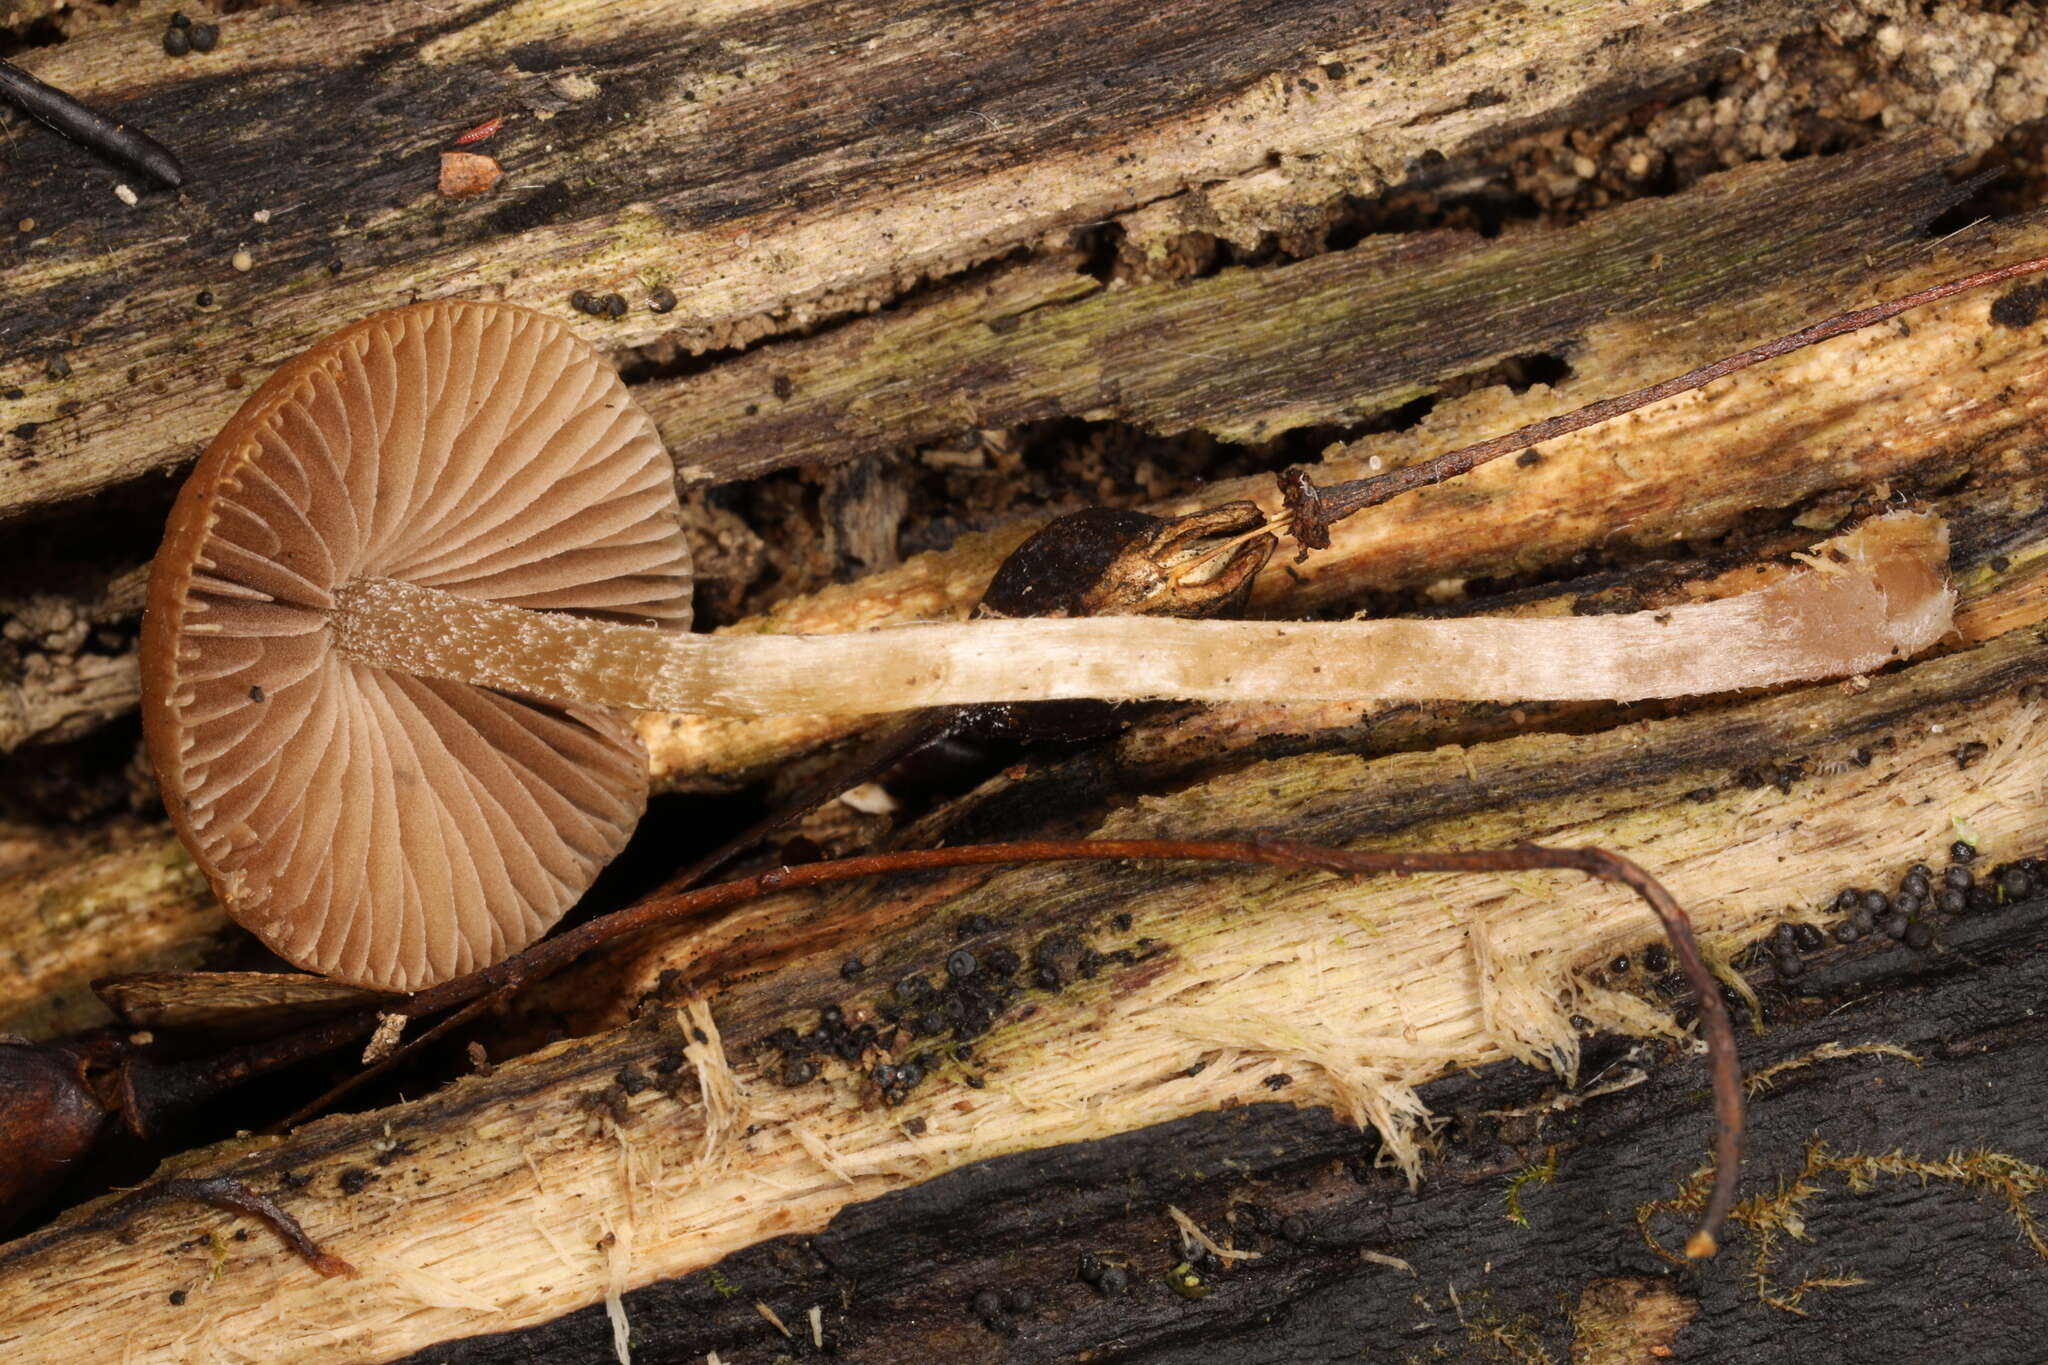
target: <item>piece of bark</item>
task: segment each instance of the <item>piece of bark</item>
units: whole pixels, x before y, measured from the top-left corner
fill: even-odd
[[[724,482],[942,438],[959,432],[1069,416],[1126,422],[1163,435],[1202,430],[1224,440],[1251,443],[1304,427],[1349,424],[1431,394],[1442,383],[1519,355],[1552,353],[1574,361],[1578,342],[1598,323],[1651,317],[1669,345],[1688,332],[1719,341],[1738,317],[1744,335],[1762,337],[1838,308],[1843,283],[1876,274],[1961,192],[1936,171],[1931,142],[1907,138],[1822,162],[1747,166],[1667,198],[1637,201],[1599,214],[1573,229],[1528,231],[1491,241],[1463,231],[1395,234],[1296,263],[1102,291],[1091,276],[1037,267],[798,341],[766,345],[705,375],[642,384],[636,392],[662,429],[683,481]]]
[[[1622,102],[1749,42],[1810,23],[1820,6],[1707,1],[1654,17],[1614,0],[1498,26],[1477,0],[1422,11],[1394,1],[1314,0],[1276,10],[1242,0],[1197,0],[1164,8],[1141,0],[1029,1],[993,17],[934,0],[907,11],[781,0],[703,14],[651,3],[613,9],[594,28],[561,3],[359,3],[221,15],[219,46],[203,60],[165,61],[153,23],[109,24],[32,57],[33,73],[152,131],[185,161],[187,188],[124,207],[86,152],[35,131],[13,144],[4,218],[32,206],[39,228],[11,250],[9,319],[0,336],[0,396],[0,432],[37,423],[32,440],[9,437],[0,469],[0,515],[84,494],[190,459],[262,374],[348,320],[421,293],[505,298],[567,315],[571,291],[631,295],[625,321],[577,323],[599,345],[637,345],[671,333],[708,349],[889,299],[915,280],[940,276],[1197,184],[1271,172],[1270,157],[1310,162],[1323,195],[1375,192],[1426,151],[1451,152],[1547,115]],[[493,196],[451,205],[435,192],[439,146],[486,115],[518,114],[491,142],[508,180]],[[653,288],[666,285],[680,302],[667,316],[644,310]],[[53,351],[66,356],[68,378],[43,377]]]
[[[288,1208],[364,1273],[374,1293],[338,1292],[260,1237],[229,1243],[221,1272],[164,1250],[220,1223],[213,1214],[163,1208],[110,1219],[87,1208],[0,1252],[0,1336],[21,1360],[64,1358],[96,1323],[113,1323],[137,1353],[289,1350],[306,1359],[390,1359],[466,1336],[534,1327],[623,1290],[692,1271],[772,1235],[819,1231],[846,1206],[993,1157],[1098,1140],[1277,1094],[1382,1128],[1385,1160],[1421,1164],[1429,1113],[1416,1088],[1445,1073],[1510,1057],[1578,1069],[1580,1020],[1634,1034],[1669,1030],[1663,1010],[1595,969],[1655,939],[1646,915],[1625,894],[1559,877],[1375,879],[1353,883],[1259,871],[1082,865],[977,873],[761,907],[721,924],[700,943],[712,1005],[657,1000],[637,1025],[555,1047],[404,1106],[323,1121],[281,1141],[193,1154],[180,1171],[235,1174],[268,1192],[292,1176]],[[1825,923],[1837,888],[1885,882],[1971,828],[1989,861],[2037,851],[2048,839],[2041,756],[2048,716],[2033,684],[2048,661],[2048,634],[2033,626],[1959,654],[1911,665],[1854,694],[1832,684],[1724,710],[1581,735],[1530,735],[1463,749],[1382,757],[1314,756],[1258,764],[1137,805],[1104,822],[1102,834],[1271,833],[1340,842],[1489,845],[1524,837],[1621,847],[1657,870],[1724,954],[1788,916]],[[864,1064],[762,1047],[778,1027],[812,1030],[828,1005],[859,1026],[911,975],[925,978],[945,1032],[949,998],[992,1017],[963,1060],[941,1039],[899,1044],[894,1062],[926,1048],[931,1074],[893,1106],[882,1102]],[[965,990],[941,964],[963,946],[992,967],[1003,947],[1020,955],[1016,992]],[[1699,1164],[1706,1114],[1648,1163],[1667,1191]],[[1596,1227],[1610,1249],[1636,1245],[1627,1183]],[[691,1087],[655,1084],[661,1076],[695,1077],[715,1097],[708,1109]],[[823,1063],[815,1081],[782,1086],[797,1060]],[[1754,774],[1798,763],[1806,775],[1777,785]],[[1735,1261],[1699,1273],[1747,1288]],[[1025,984],[1040,965],[1057,972],[1061,990]],[[1987,747],[1968,767],[1952,755],[1971,740]],[[867,971],[848,982],[840,968],[856,950]],[[1675,1069],[1695,1089],[1696,1061]]]

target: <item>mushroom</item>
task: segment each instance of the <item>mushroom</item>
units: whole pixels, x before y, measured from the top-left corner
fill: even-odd
[[[1083,617],[904,626],[826,637],[689,634],[691,570],[669,463],[654,427],[604,360],[562,323],[510,305],[438,300],[376,315],[320,342],[273,374],[210,445],[179,497],[153,570],[143,640],[145,732],[173,822],[231,914],[293,964],[366,987],[410,992],[463,975],[528,945],[560,917],[625,841],[645,806],[646,770],[629,711],[877,713],[937,704],[1052,699],[1631,698],[1682,695],[1868,671],[1930,644],[1949,627],[1945,534],[1933,519],[1901,514],[1867,523],[1820,559],[1748,594],[1627,617],[1316,623]]]

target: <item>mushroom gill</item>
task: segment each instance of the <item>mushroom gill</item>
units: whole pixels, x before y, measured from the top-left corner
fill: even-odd
[[[338,590],[359,577],[394,578],[479,600],[677,629],[688,627],[691,577],[666,455],[653,428],[604,359],[559,324],[510,306],[442,301],[380,314],[325,340],[278,370],[212,443],[180,495],[153,571],[143,640],[146,736],[175,826],[233,915],[293,964],[358,984],[405,991],[468,972],[517,950],[548,929],[623,845],[645,806],[645,757],[625,718],[602,708],[543,702],[367,665],[337,652],[328,618]]]

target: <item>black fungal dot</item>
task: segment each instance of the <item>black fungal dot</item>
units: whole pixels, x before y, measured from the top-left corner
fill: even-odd
[[[1905,875],[1900,884],[1900,892],[1902,896],[1909,896],[1922,901],[1926,899],[1931,889],[1930,874],[1917,868]]]
[[[1961,913],[1967,908],[1968,900],[1966,891],[1945,886],[1935,897],[1935,905],[1942,913],[1952,915]]]
[[[837,1005],[827,1005],[820,1010],[820,1029],[827,1031],[835,1031],[842,1027],[844,1021],[843,1010]]]
[[[615,1075],[614,1079],[619,1088],[628,1096],[636,1095],[649,1088],[652,1083],[646,1075],[637,1066],[629,1064],[620,1069]]]
[[[189,36],[185,28],[173,26],[165,30],[162,39],[162,47],[166,54],[175,57],[187,55],[191,47]]]
[[[1933,940],[1933,931],[1926,923],[1915,920],[1908,925],[1902,939],[1908,947],[1917,950],[1928,948]]]
[[[1093,1252],[1084,1252],[1079,1256],[1077,1268],[1078,1278],[1084,1283],[1092,1286],[1100,1283],[1105,1267],[1100,1257]]]
[[[1125,1292],[1130,1285],[1130,1274],[1127,1268],[1116,1264],[1105,1265],[1099,1282],[1096,1287],[1105,1295],[1113,1295]]]
[[[1785,955],[1775,958],[1775,964],[1778,976],[1785,981],[1795,980],[1804,975],[1807,969],[1804,961],[1796,956]]]
[[[1661,945],[1652,945],[1643,951],[1642,958],[1645,971],[1653,975],[1660,975],[1670,970],[1671,962],[1669,951]]]
[[[1276,1092],[1292,1084],[1294,1079],[1289,1073],[1276,1073],[1265,1078],[1261,1083],[1268,1089]]]
[[[1871,890],[1864,893],[1860,898],[1860,906],[1874,916],[1882,916],[1892,908],[1890,898],[1880,891]]]
[[[921,976],[913,975],[904,978],[896,984],[895,993],[901,999],[914,1004],[923,1002],[931,998],[934,992],[930,983]]]
[[[1614,957],[1609,964],[1609,972],[1616,974],[1628,973],[1632,965],[1629,957],[1625,954]]]
[[[775,397],[779,400],[786,401],[792,397],[794,392],[794,383],[787,374],[778,374],[773,377],[771,384],[771,389]]]
[[[1789,954],[1796,948],[1797,940],[1793,925],[1789,923],[1780,923],[1774,931],[1772,940],[1774,948],[1781,954]]]
[[[1836,925],[1833,931],[1835,939],[1839,942],[1845,944],[1856,942],[1863,937],[1865,931],[1860,929],[1852,919],[1844,921]]]
[[[1881,927],[1886,936],[1895,940],[1900,940],[1904,938],[1910,926],[1910,922],[1905,915],[1894,914],[1885,920]]]
[[[53,380],[59,380],[68,377],[72,374],[72,368],[67,358],[61,353],[50,357],[46,362],[44,369],[46,376]]]
[[[1867,935],[1874,931],[1876,921],[1874,916],[1866,909],[1859,907],[1850,917],[1847,922],[1855,928],[1859,935]]]
[[[1977,855],[1977,851],[1975,845],[1965,840],[1957,839],[1950,847],[1949,853],[1952,861],[1956,863],[1968,863],[1974,861]]]
[[[988,954],[985,965],[988,971],[998,976],[1007,977],[1014,974],[1021,965],[1021,959],[1015,951],[1006,947],[999,947]]]
[[[183,1288],[168,1292],[168,1301],[173,1306],[182,1306],[187,1302],[188,1294]]]
[[[866,968],[859,956],[851,957],[841,964],[839,973],[843,979],[852,980],[863,974]]]
[[[1975,880],[1973,872],[1967,866],[1955,865],[1945,870],[1943,876],[1943,884],[1946,888],[1966,891],[1974,885]]]
[[[195,297],[195,304],[200,307],[211,307],[215,301],[215,296],[209,288],[201,291]]]
[[[2016,285],[1994,301],[1990,309],[1990,320],[1996,325],[2011,329],[2019,329],[2032,325],[2038,318],[2042,304],[2048,300],[2048,285],[2036,282]]]
[[[189,29],[192,21],[181,11],[174,11],[168,22],[171,27],[182,29]]]
[[[1128,932],[1132,929],[1134,921],[1132,915],[1127,912],[1116,914],[1113,920],[1115,928],[1121,932]]]
[[[677,297],[667,286],[658,286],[650,292],[648,306],[652,312],[664,314],[673,310],[677,304]]]
[[[329,261],[327,265],[327,269],[330,276],[338,276],[343,271],[343,264],[341,260],[337,258]]]
[[[1960,770],[1970,768],[1989,753],[1989,745],[1981,741],[1969,741],[1957,746],[1953,752],[1953,756]]]
[[[819,1073],[817,1063],[803,1059],[797,1059],[785,1064],[782,1074],[782,1084],[787,1087],[794,1087],[806,1084],[815,1079]]]
[[[38,430],[38,424],[33,422],[24,422],[12,428],[12,434],[18,438],[25,440],[32,439]]]
[[[577,311],[587,314],[595,311],[595,302],[592,295],[586,291],[578,290],[573,292],[569,297],[570,306]]]
[[[955,929],[957,939],[963,939],[987,933],[995,928],[994,922],[986,916],[977,914],[969,914],[957,922]]]
[[[2026,869],[2016,866],[2009,866],[2001,871],[1997,877],[1998,889],[2005,894],[2006,899],[2014,901],[2024,899],[2031,894],[2033,887],[2032,878]]]
[[[979,965],[975,955],[969,950],[963,948],[954,950],[946,959],[945,966],[949,975],[956,979],[964,979],[974,976]]]
[[[1838,892],[1834,903],[1837,910],[1843,912],[1853,911],[1861,901],[1861,894],[1855,888],[1845,888]]]
[[[1817,951],[1826,945],[1823,933],[1816,925],[1801,923],[1795,926],[1795,939],[1801,951],[1810,952]]]
[[[344,1194],[355,1195],[363,1191],[377,1176],[362,1167],[349,1167],[341,1172],[337,1179],[338,1186]]]
[[[190,44],[193,51],[203,54],[212,51],[216,45],[218,37],[218,30],[215,26],[207,24],[194,24],[190,30]]]
[[[975,1294],[972,1301],[972,1308],[976,1315],[986,1321],[1000,1316],[1003,1308],[1002,1295],[993,1288],[985,1287]]]
[[[1981,885],[1973,887],[1965,893],[1967,906],[1970,911],[1981,913],[1995,908],[1997,903],[1996,894],[1989,888]]]
[[[1020,1288],[1013,1288],[1006,1291],[1003,1296],[1003,1307],[1012,1314],[1021,1314],[1030,1312],[1035,1306],[1035,1300],[1029,1292]]]
[[[1279,1227],[1281,1237],[1287,1241],[1298,1245],[1307,1242],[1311,1234],[1309,1225],[1306,1219],[1298,1215],[1288,1215],[1281,1220]]]

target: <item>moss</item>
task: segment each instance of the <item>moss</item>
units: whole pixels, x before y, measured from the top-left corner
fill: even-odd
[[[1522,1204],[1523,1189],[1532,1184],[1548,1185],[1556,1178],[1559,1166],[1557,1146],[1552,1145],[1547,1148],[1544,1160],[1517,1173],[1509,1179],[1504,1198],[1506,1219],[1525,1229],[1530,1225]]]

